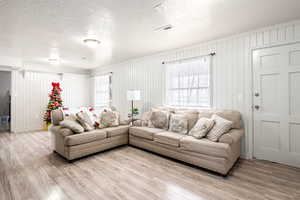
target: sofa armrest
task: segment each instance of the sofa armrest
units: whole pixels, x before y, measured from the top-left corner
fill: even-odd
[[[226,143],[230,145],[233,143],[237,143],[241,138],[244,134],[244,129],[231,129],[229,132],[221,136],[219,140],[220,143]]]
[[[50,132],[51,132],[55,134],[58,134],[64,137],[71,135],[75,134],[74,133],[73,131],[67,128],[63,128],[60,126],[55,126],[53,125],[49,128]]]

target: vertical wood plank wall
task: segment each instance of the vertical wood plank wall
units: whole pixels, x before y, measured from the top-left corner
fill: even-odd
[[[65,74],[62,76],[55,74],[32,72],[27,72],[13,71],[12,76],[12,132],[18,132],[40,130],[43,128],[43,116],[49,99],[48,95],[52,87],[51,83],[55,81],[60,82],[63,90],[62,95],[64,106],[69,107],[90,106],[90,75],[72,74]]]
[[[239,110],[243,116],[243,121],[246,133],[242,146],[243,150],[243,157],[251,157],[252,148],[252,107],[252,50],[258,48],[262,48],[300,41],[300,21],[295,21],[288,23],[280,24],[249,32],[197,45],[190,47],[173,50],[159,54],[131,60],[118,64],[99,68],[93,71],[95,75],[100,73],[113,72],[113,103],[125,117],[129,111],[130,105],[126,98],[126,91],[129,89],[141,89],[142,100],[134,104],[143,111],[147,110],[154,105],[162,105],[164,102],[164,90],[165,86],[164,71],[164,67],[161,63],[161,61],[179,59],[207,54],[215,50],[216,54],[213,59],[213,106],[216,108],[222,108]]]

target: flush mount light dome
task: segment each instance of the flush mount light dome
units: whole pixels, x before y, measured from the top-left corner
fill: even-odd
[[[91,46],[95,46],[101,43],[100,42],[100,41],[96,39],[84,39],[83,42],[88,45]]]
[[[51,64],[56,65],[60,63],[59,59],[57,58],[49,58],[48,60]]]

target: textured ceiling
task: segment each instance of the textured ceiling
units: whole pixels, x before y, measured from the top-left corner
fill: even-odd
[[[48,64],[49,57],[60,56],[62,66],[86,68],[92,68],[118,62],[132,58],[147,55],[166,50],[194,44],[203,41],[210,40],[261,27],[300,18],[300,0],[167,0],[161,1],[155,0],[0,0],[0,56],[12,57],[22,59],[24,65],[42,64]],[[100,39],[101,44],[93,48],[87,46],[81,41],[88,37]],[[157,28],[171,23],[174,28],[168,31],[153,31]],[[157,9],[152,8],[159,3],[164,3]]]

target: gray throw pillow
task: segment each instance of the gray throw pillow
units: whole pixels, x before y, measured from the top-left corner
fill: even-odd
[[[152,111],[150,119],[148,125],[148,127],[154,128],[158,128],[168,130],[169,124],[169,113],[168,111],[156,110],[157,111]]]
[[[71,130],[75,133],[80,133],[84,132],[84,128],[77,122],[73,120],[64,120],[60,122],[60,126],[63,128],[67,128]]]
[[[183,134],[187,134],[188,132],[188,120],[186,116],[182,114],[171,114],[170,120],[169,131],[178,133]]]
[[[216,122],[212,119],[207,118],[203,117],[199,119],[198,120],[192,129],[190,130],[189,135],[190,135],[196,138],[196,139],[200,139],[206,136],[208,132],[212,129],[215,123]]]

